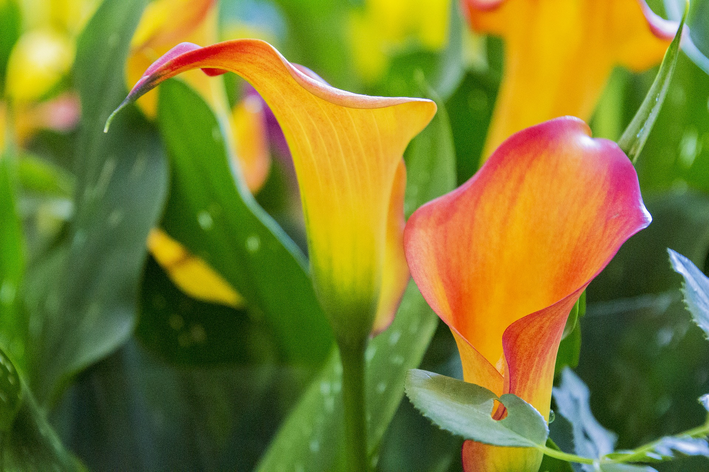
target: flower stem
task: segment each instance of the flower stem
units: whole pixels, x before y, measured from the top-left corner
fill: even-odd
[[[348,345],[344,343],[339,343],[340,355],[342,364],[343,380],[343,398],[345,429],[347,469],[353,472],[362,472],[368,470],[367,457],[366,422],[365,383],[365,357],[366,339],[359,345]]]

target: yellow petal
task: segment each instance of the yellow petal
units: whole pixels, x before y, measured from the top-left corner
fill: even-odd
[[[259,97],[252,95],[248,95],[235,106],[231,114],[231,129],[234,139],[236,154],[243,178],[247,186],[252,193],[256,193],[264,184],[269,173],[271,162],[268,144],[267,125],[263,105]]]
[[[282,128],[292,155],[298,179],[307,231],[310,261],[316,292],[341,342],[360,342],[363,336],[372,330],[388,274],[404,274],[405,268],[400,257],[389,256],[390,241],[401,237],[392,230],[391,214],[396,213],[399,221],[403,212],[400,194],[394,191],[401,186],[403,153],[410,140],[425,127],[435,112],[435,104],[429,100],[361,96],[332,88],[304,69],[291,64],[267,43],[256,40],[233,40],[203,48],[188,44],[179,45],[150,67],[128,96],[126,102],[132,101],[164,80],[189,69],[226,70],[239,74],[253,85],[273,111]],[[400,269],[384,269],[389,263],[401,265]],[[403,287],[403,283],[387,282],[387,286]],[[391,208],[394,201],[399,208],[394,212]],[[389,300],[400,297],[386,294]]]
[[[165,269],[170,280],[185,293],[196,299],[238,308],[245,306],[245,301],[229,284],[225,279],[201,259],[193,255],[178,242],[161,230],[154,229],[150,232],[147,242],[148,249],[159,264]]]
[[[502,36],[505,43],[504,73],[483,154],[484,160],[508,137],[517,131],[553,118],[569,115],[589,120],[613,67],[620,65],[638,71],[659,63],[673,36],[672,25],[654,16],[642,0],[585,0],[572,2],[516,0],[489,1],[465,0],[466,12],[472,27],[479,32]]]

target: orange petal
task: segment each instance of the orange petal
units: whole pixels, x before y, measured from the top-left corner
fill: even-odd
[[[268,104],[281,125],[292,155],[299,183],[308,236],[310,261],[316,291],[342,342],[352,341],[371,331],[381,297],[386,296],[389,302],[382,301],[382,307],[389,305],[401,295],[389,293],[383,286],[404,288],[400,278],[406,273],[402,258],[394,255],[388,248],[395,247],[399,232],[393,230],[392,214],[400,221],[402,210],[400,191],[403,175],[400,168],[403,152],[409,141],[430,122],[436,108],[432,101],[419,99],[371,97],[353,94],[333,88],[288,62],[269,44],[256,40],[233,40],[202,48],[187,44],[179,45],[150,67],[125,100],[132,101],[165,80],[187,70],[197,68],[235,72],[251,83]],[[399,209],[392,210],[393,201]],[[400,268],[385,267],[390,264]]]
[[[543,416],[548,417],[556,355],[568,313],[591,280],[602,270],[626,239],[649,224],[650,218],[643,204],[634,167],[614,142],[591,138],[588,126],[576,118],[564,117],[516,133],[500,147],[474,177],[458,189],[422,207],[412,215],[405,229],[405,250],[411,272],[424,297],[453,332],[460,351],[466,381],[482,385],[498,393],[514,393],[533,405]],[[537,451],[501,448],[465,443],[464,456],[470,461],[465,470],[528,470],[517,468],[521,462],[542,460]]]
[[[634,168],[616,144],[603,139],[591,139],[588,127],[579,119],[564,117],[519,132],[503,144],[477,174],[460,188],[420,208],[410,219],[405,232],[406,255],[412,274],[427,301],[451,328],[505,377],[506,392],[527,393],[528,380],[516,377],[530,374],[533,380],[549,373],[547,363],[552,362],[567,313],[583,289],[607,263],[626,239],[649,223],[650,218],[642,202]],[[534,346],[539,346],[542,366],[532,363],[526,353]],[[532,400],[533,405],[544,413],[548,407]],[[528,332],[536,333],[529,339],[525,338]],[[522,395],[529,402],[534,397]]]
[[[613,67],[619,64],[637,72],[659,63],[677,28],[677,24],[663,20],[652,13],[643,0],[585,0],[572,2],[516,0],[491,1],[465,0],[464,5],[471,26],[477,31],[502,36],[505,42],[505,69],[483,156],[487,158],[508,136],[522,129],[559,116],[570,115],[589,120]]]

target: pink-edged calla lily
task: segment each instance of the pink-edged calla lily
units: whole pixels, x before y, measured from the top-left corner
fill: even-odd
[[[405,253],[413,277],[428,303],[451,329],[460,353],[465,381],[480,385],[499,395],[512,392],[527,401],[548,418],[556,356],[568,314],[591,280],[605,267],[624,241],[652,221],[642,202],[636,173],[631,163],[614,142],[591,138],[588,126],[578,118],[564,117],[532,127],[513,135],[498,148],[476,175],[460,188],[421,207],[411,217],[405,229]],[[497,447],[466,440],[463,452],[465,471],[536,471],[543,456],[534,449]],[[500,408],[494,414],[498,418],[505,413]]]
[[[588,121],[614,66],[624,66],[633,71],[641,71],[659,63],[677,29],[678,23],[664,20],[652,12],[644,0],[584,0],[571,2],[550,0],[463,0],[463,8],[472,27],[477,32],[501,36],[505,42],[504,72],[483,155],[484,160],[510,135],[525,128],[559,116],[572,115]]]
[[[316,291],[341,343],[358,343],[371,332],[383,329],[391,321],[409,276],[403,253],[403,197],[405,185],[405,172],[402,155],[410,140],[427,125],[437,109],[434,103],[424,99],[374,97],[358,95],[333,88],[304,68],[291,64],[267,43],[257,40],[234,40],[203,47],[187,43],[178,45],[148,68],[132,90],[124,103],[133,101],[165,80],[187,70],[200,68],[210,76],[231,70],[250,82],[269,106],[281,125],[292,155],[298,179],[307,231],[311,270]]]

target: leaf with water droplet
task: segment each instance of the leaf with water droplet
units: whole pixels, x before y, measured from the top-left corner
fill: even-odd
[[[133,107],[116,119],[109,134],[103,134],[103,122],[125,93],[123,67],[133,33],[147,0],[105,0],[88,23],[78,40],[74,76],[82,107],[82,119],[76,141],[77,145],[73,171],[76,176],[74,199],[75,214],[67,229],[66,238],[45,258],[28,270],[25,294],[27,307],[37,318],[38,330],[32,330],[28,344],[28,384],[39,402],[43,407],[57,398],[69,377],[113,351],[129,338],[135,326],[140,277],[146,257],[145,242],[149,231],[159,218],[166,195],[167,164],[156,133]],[[111,48],[109,37],[118,38]]]
[[[686,18],[686,11],[679,26],[675,37],[668,48],[656,77],[642,104],[626,129],[618,141],[618,145],[626,153],[634,164],[646,142],[664,102],[677,62],[684,23]]]

